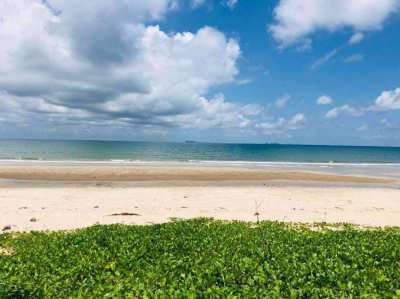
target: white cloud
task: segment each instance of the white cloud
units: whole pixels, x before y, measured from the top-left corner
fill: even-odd
[[[262,110],[258,106],[235,104],[228,101],[221,95],[208,99],[203,96],[214,86],[234,82],[238,73],[237,61],[241,54],[238,42],[228,38],[218,30],[206,26],[194,33],[186,32],[167,34],[157,26],[147,24],[161,19],[177,6],[174,0],[128,1],[100,1],[56,0],[50,1],[51,10],[41,0],[3,0],[0,4],[0,45],[0,86],[2,107],[0,117],[13,121],[27,123],[39,122],[43,125],[50,123],[105,125],[144,127],[182,127],[205,128],[214,126],[220,128],[254,126],[253,119]],[[60,12],[54,15],[53,10]]]
[[[321,95],[323,96],[318,97],[317,102],[318,105],[328,105],[333,103],[333,99],[330,97],[326,95]]]
[[[290,100],[291,96],[287,94],[285,95],[284,95],[278,98],[275,102],[275,106],[280,109],[285,107],[288,101]]]
[[[227,100],[222,94],[208,95],[217,87],[226,84],[246,84],[248,80],[237,80],[239,72],[237,64],[241,54],[239,43],[214,28],[204,27],[195,32],[166,33],[155,24],[177,8],[177,0],[113,1],[100,0],[96,1],[58,0],[48,1],[51,9],[40,0],[1,0],[0,5],[0,117],[2,124],[7,123],[12,127],[28,127],[37,130],[60,130],[74,132],[96,131],[101,138],[101,132],[117,132],[120,136],[137,132],[160,135],[173,128],[204,129],[214,128],[233,131],[266,133],[299,129],[305,122],[305,116],[300,113],[288,120],[281,118],[268,130],[268,123],[259,124],[265,116],[265,110],[258,105],[237,103]]]
[[[275,23],[269,26],[268,29],[281,46],[286,46],[302,40],[311,34],[318,30],[325,30],[332,32],[345,27],[348,27],[358,32],[370,30],[377,30],[381,28],[384,22],[391,13],[398,11],[400,3],[396,0],[329,0],[280,0],[274,11],[274,15]]]
[[[364,124],[362,125],[355,130],[359,131],[364,131],[368,130],[368,125]]]
[[[243,105],[227,102],[222,94],[219,94],[210,100],[203,97],[199,99],[198,107],[193,113],[179,116],[173,117],[173,121],[178,121],[182,127],[189,128],[198,128],[202,129],[213,128],[222,128],[226,129],[233,128],[245,128],[254,124],[252,118],[253,117],[259,115],[262,111],[261,107],[253,104]]]
[[[245,79],[240,79],[236,80],[236,83],[239,85],[246,85],[252,82],[252,79],[250,78],[243,78]]]
[[[197,8],[203,5],[204,3],[205,5],[206,0],[192,0],[192,6],[193,8]]]
[[[355,33],[351,36],[349,40],[349,44],[352,45],[358,44],[362,42],[364,38],[364,34],[360,32],[357,32]]]
[[[384,91],[377,97],[373,105],[368,106],[354,107],[347,104],[339,107],[336,107],[328,111],[325,115],[326,118],[331,119],[337,118],[341,115],[346,115],[354,117],[359,117],[369,112],[378,112],[394,110],[400,110],[400,88],[397,88],[393,90]],[[381,119],[381,124],[387,127],[392,127],[387,118]]]
[[[342,114],[357,117],[362,116],[364,112],[363,109],[356,108],[351,106],[347,104],[344,105],[339,107],[337,107],[332,109],[327,112],[325,116],[330,119],[336,118]]]
[[[306,119],[304,114],[303,113],[299,113],[290,118],[291,119],[279,118],[277,121],[273,122],[268,122],[260,123],[256,125],[257,128],[262,130],[263,133],[267,135],[288,133],[288,131],[297,130],[301,129],[304,125],[306,123]]]
[[[223,0],[225,1],[221,1],[221,5],[227,6],[229,9],[233,10],[237,5],[239,1],[240,0]],[[191,0],[191,4],[192,8],[198,8],[206,4],[207,0]]]
[[[382,118],[380,122],[384,127],[389,128],[392,126],[390,122],[385,118]]]
[[[350,56],[344,59],[345,64],[346,63],[350,63],[359,62],[363,60],[364,58],[365,57],[361,54],[357,53],[357,54],[350,55]]]
[[[312,40],[307,38],[305,39],[303,39],[302,42],[297,45],[296,50],[300,52],[305,52],[310,50],[311,48],[312,50]]]
[[[238,0],[227,0],[226,2],[228,7],[231,9],[234,9],[238,3]]]
[[[363,34],[361,33],[355,33],[350,39],[348,43],[342,45],[335,48],[316,60],[311,64],[310,68],[311,70],[315,70],[321,67],[326,64],[332,60],[342,51],[346,48],[353,45],[361,42],[363,38]],[[350,56],[345,59],[344,60],[345,63],[348,63],[360,61],[364,58],[362,54],[355,54]],[[306,39],[304,40],[308,40],[310,39]]]
[[[400,109],[400,88],[397,88],[393,90],[383,91],[375,101],[374,105],[372,105],[369,109],[373,111],[381,111],[396,110]]]
[[[321,67],[332,59],[341,51],[343,47],[338,47],[328,52],[328,53],[314,61],[311,66],[310,68],[311,70],[315,70]]]

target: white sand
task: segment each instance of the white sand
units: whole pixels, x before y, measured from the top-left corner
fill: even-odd
[[[278,185],[267,187],[262,184],[246,185],[241,184],[228,186],[208,185],[164,185],[154,183],[153,186],[137,186],[118,184],[111,184],[104,186],[82,185],[60,186],[36,186],[27,184],[26,186],[0,186],[0,230],[7,225],[12,225],[12,231],[47,230],[71,229],[89,226],[96,223],[107,224],[113,223],[140,224],[158,223],[168,221],[170,217],[189,218],[205,216],[221,219],[233,219],[255,221],[255,201],[260,204],[260,219],[301,222],[345,222],[369,226],[400,226],[400,190],[394,188],[378,187],[308,186]],[[111,214],[125,212],[136,213],[141,216],[110,216]],[[30,218],[36,218],[37,222],[31,222]]]

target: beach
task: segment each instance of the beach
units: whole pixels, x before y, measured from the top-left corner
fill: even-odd
[[[345,166],[341,167],[321,167],[317,172],[314,166],[305,167],[277,165],[270,167],[239,166],[235,164],[229,166],[182,163],[141,163],[121,164],[111,163],[25,162],[2,162],[0,169],[0,229],[9,225],[12,231],[53,230],[67,230],[85,227],[97,224],[144,224],[163,223],[175,218],[184,219],[200,217],[212,217],[216,219],[249,221],[266,220],[309,223],[317,222],[338,223],[346,222],[363,226],[400,226],[400,199],[399,178],[384,171],[373,176],[362,175],[355,170],[353,175]]]

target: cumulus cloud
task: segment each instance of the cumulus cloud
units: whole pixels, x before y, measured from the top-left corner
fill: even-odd
[[[330,119],[336,118],[341,115],[347,115],[357,117],[361,116],[364,112],[363,109],[353,107],[347,104],[344,105],[339,107],[337,107],[332,109],[327,112],[325,116]]]
[[[397,88],[393,90],[383,91],[378,97],[370,108],[370,110],[375,111],[381,111],[396,110],[400,109],[400,88]]]
[[[302,128],[306,122],[306,119],[304,114],[302,113],[298,113],[289,119],[281,118],[278,119],[274,122],[265,122],[257,124],[256,127],[262,130],[263,133],[267,135],[279,134],[286,133],[293,130],[298,130]]]
[[[322,95],[316,99],[318,100],[316,101],[318,105],[329,105],[333,103],[333,99],[329,96],[325,95]]]
[[[168,34],[155,25],[148,25],[164,18],[172,10],[176,9],[176,0],[124,1],[107,1],[49,0],[45,2],[38,0],[2,0],[0,4],[0,99],[2,106],[0,117],[10,122],[29,123],[40,122],[44,127],[46,123],[90,125],[145,127],[225,128],[254,126],[254,118],[263,110],[256,105],[242,105],[229,102],[221,95],[209,98],[204,97],[212,87],[233,82],[238,73],[237,61],[241,54],[238,41],[228,38],[221,32],[210,27],[204,27],[193,33],[187,32]]]
[[[332,32],[343,28],[348,27],[357,32],[380,29],[385,21],[391,13],[398,11],[400,3],[396,0],[337,0],[333,1],[329,0],[280,0],[274,11],[274,16],[275,22],[267,28],[282,47],[301,41],[318,30],[325,30]],[[360,42],[360,34],[353,41]]]
[[[216,128],[222,128],[226,129],[233,128],[244,128],[252,126],[255,124],[252,118],[259,115],[262,111],[261,107],[254,104],[240,105],[235,103],[227,102],[222,94],[218,94],[210,100],[203,97],[200,97],[197,109],[191,114],[184,114],[173,118],[173,122],[179,122],[182,127],[187,128],[198,128],[203,129]],[[165,116],[168,118],[171,116]]]
[[[346,115],[354,117],[358,117],[370,112],[381,112],[400,109],[400,88],[395,88],[397,89],[384,91],[377,97],[372,105],[368,106],[354,107],[350,105],[346,104],[342,106],[333,108],[327,112],[325,116],[331,119],[336,118],[341,115]],[[386,118],[382,119],[382,124],[386,123]]]

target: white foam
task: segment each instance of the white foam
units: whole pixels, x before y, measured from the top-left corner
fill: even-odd
[[[128,160],[121,159],[101,160],[45,160],[39,159],[35,160],[31,159],[0,159],[1,164],[44,164],[134,164],[154,164],[165,165],[174,164],[191,165],[195,164],[212,165],[243,165],[252,166],[250,165],[259,166],[286,166],[290,167],[315,166],[325,167],[344,166],[356,166],[360,167],[379,166],[387,166],[400,167],[400,163],[370,163],[372,162],[367,163],[359,162],[361,163],[347,162],[303,162],[281,161],[263,161],[225,160],[227,161],[219,160],[188,160],[184,161],[180,160]]]

